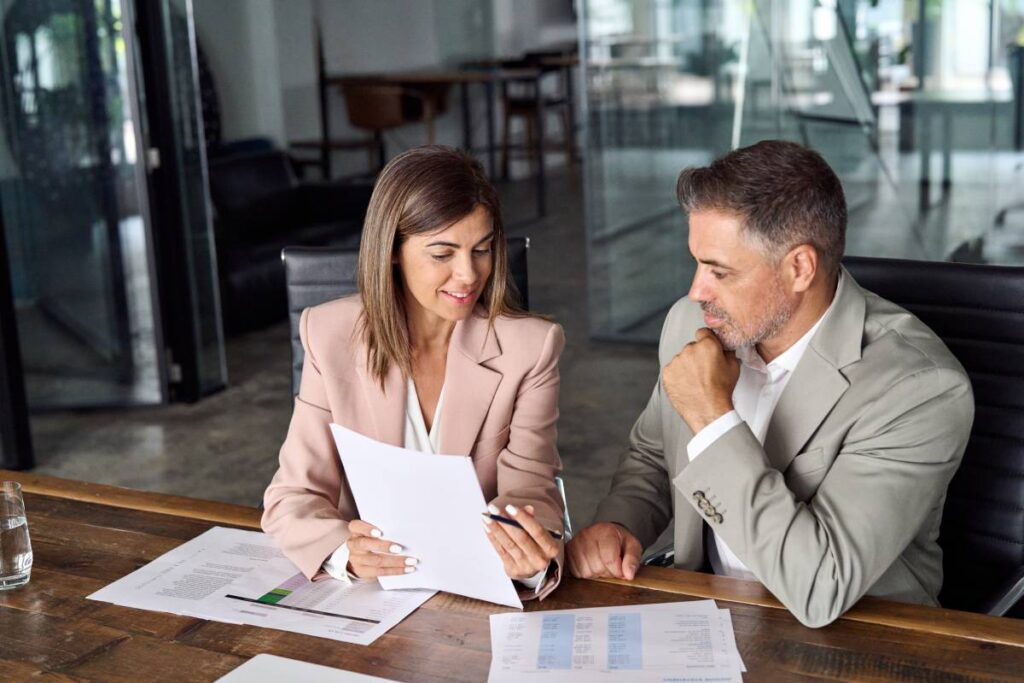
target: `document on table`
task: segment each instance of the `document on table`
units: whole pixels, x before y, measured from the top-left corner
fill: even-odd
[[[258,532],[215,527],[159,557],[138,570],[90,595],[90,599],[131,607],[178,614],[216,621],[260,626],[301,633],[355,644],[368,645],[397,624],[435,593],[428,590],[383,591],[375,582],[355,582],[350,585],[330,579],[311,582],[283,555],[269,536]]]
[[[489,683],[518,683],[522,680],[584,682],[590,681],[673,683],[741,682],[744,666],[738,652],[728,610],[719,610],[712,600],[558,611],[495,614],[490,617],[492,654]]]
[[[284,681],[302,681],[302,683],[394,683],[392,679],[388,679],[362,674],[268,654],[258,654],[224,676],[218,679],[216,683],[280,683]]]
[[[382,588],[425,588],[439,590],[522,609],[518,593],[484,532],[480,517],[486,510],[486,504],[470,457],[427,454],[381,443],[333,423],[331,428],[360,516],[380,529],[386,538],[404,546],[406,554],[419,560],[416,572],[379,578]]]

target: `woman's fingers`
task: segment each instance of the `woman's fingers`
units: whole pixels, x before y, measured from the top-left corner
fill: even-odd
[[[520,523],[535,545],[549,561],[558,557],[559,547],[548,531],[535,518],[532,513],[532,505],[520,510],[510,503],[504,510],[514,519]],[[513,536],[518,542],[518,536]]]
[[[369,552],[385,554],[398,555],[403,553],[405,549],[401,545],[386,539],[378,539],[367,536],[356,536],[350,537],[347,542],[350,552]]]
[[[529,535],[524,531],[506,524],[489,520],[484,521],[492,521],[488,526],[494,541],[513,559],[522,573],[512,578],[521,578],[525,576],[530,576],[547,567],[549,560]]]
[[[367,536],[377,538],[382,538],[383,534],[379,529],[365,521],[359,519],[355,519],[350,521],[348,526],[350,534],[354,536]]]
[[[416,570],[414,566],[380,566],[369,564],[363,564],[358,562],[353,559],[350,559],[351,570],[354,575],[360,578],[375,578],[380,576],[399,575],[411,573]]]
[[[352,573],[361,578],[372,578],[380,576],[412,573],[418,564],[418,559],[399,554],[401,550],[400,546],[392,545],[391,548],[399,548],[397,552],[384,551],[380,552],[361,548],[372,543],[380,544],[378,540],[364,537],[349,540],[349,564],[352,569]]]
[[[538,571],[531,568],[527,560],[521,553],[515,543],[508,538],[501,528],[501,524],[492,520],[485,518],[484,523],[490,541],[501,559],[507,575],[513,579],[522,579],[535,575]],[[518,553],[518,557],[513,557],[512,552]]]

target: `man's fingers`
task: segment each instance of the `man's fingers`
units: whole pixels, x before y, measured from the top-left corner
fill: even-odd
[[[597,554],[601,564],[604,566],[608,574],[616,578],[623,578],[622,565],[622,547],[619,539],[610,533],[605,533],[597,540]]]
[[[716,335],[714,333],[711,329],[704,327],[698,329],[695,334],[695,340],[699,342],[709,338],[715,338]]]
[[[577,576],[584,579],[595,578],[603,574],[606,570],[600,561],[597,547],[592,538],[584,532],[579,538],[573,540],[574,547],[573,556],[577,571]]]
[[[629,580],[633,580],[640,565],[642,550],[642,546],[637,538],[628,532],[625,535],[624,541],[622,565],[624,577]]]

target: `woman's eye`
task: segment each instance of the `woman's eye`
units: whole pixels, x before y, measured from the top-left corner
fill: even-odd
[[[446,261],[451,258],[452,254],[450,253],[444,253],[440,254],[431,254],[431,256],[435,261],[439,261],[441,262]]]
[[[492,254],[492,250],[489,246],[488,248],[482,248],[474,249],[474,254],[478,256],[486,256]]]

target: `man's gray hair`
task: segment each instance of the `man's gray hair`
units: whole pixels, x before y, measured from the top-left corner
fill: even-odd
[[[820,154],[796,143],[778,140],[769,140],[735,150],[705,167],[691,167],[681,171],[676,190],[680,205],[689,213],[705,210],[717,210],[736,214],[743,219],[746,233],[770,255],[779,258],[799,244],[810,244],[817,251],[823,271],[830,275],[837,275],[845,247],[847,209],[843,189],[839,179]]]

